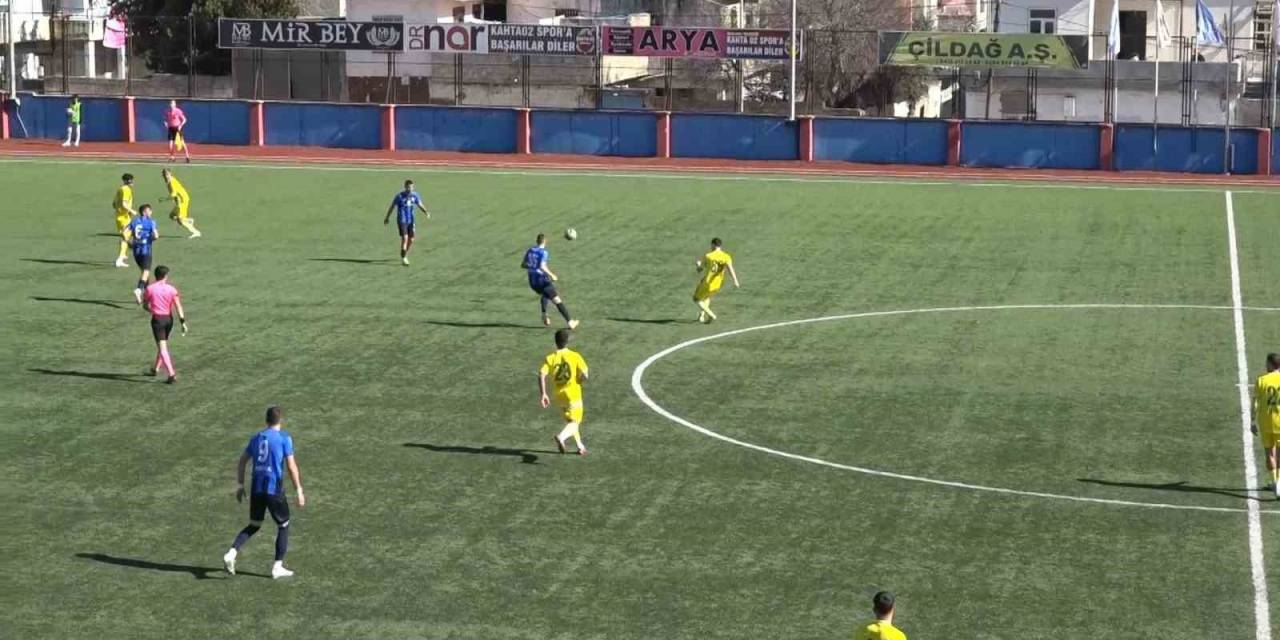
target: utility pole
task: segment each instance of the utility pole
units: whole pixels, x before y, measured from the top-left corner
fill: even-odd
[[[16,55],[13,0],[6,0],[7,7],[5,25],[7,49],[7,53],[8,93],[9,100],[17,98]]]

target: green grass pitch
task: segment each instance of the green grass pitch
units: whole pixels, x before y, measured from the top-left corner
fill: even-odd
[[[181,382],[172,388],[141,375],[154,355],[146,318],[130,300],[135,270],[116,269],[109,202],[120,172],[137,173],[139,203],[163,195],[158,165],[26,161],[0,165],[0,355],[0,611],[0,638],[304,638],[662,639],[848,638],[877,588],[899,593],[899,625],[913,638],[1254,638],[1254,615],[1232,312],[1228,309],[1031,309],[883,316],[780,327],[702,342],[658,360],[643,375],[644,390],[666,410],[726,437],[829,462],[972,485],[1096,499],[1224,509],[1180,510],[1003,494],[858,473],[762,453],[707,437],[657,415],[632,392],[632,371],[650,355],[688,339],[775,322],[872,311],[998,305],[1097,303],[1230,306],[1231,284],[1224,196],[1217,190],[1120,190],[667,176],[619,176],[224,166],[179,167],[204,237],[190,242],[161,212],[157,262],[171,266],[191,319],[192,334],[172,340]],[[310,504],[294,516],[289,581],[222,575],[219,558],[247,517],[233,497],[235,459],[269,403],[285,406]],[[553,453],[558,415],[537,408],[535,367],[553,345],[516,262],[539,230],[552,234],[551,261],[570,309],[584,321],[573,342],[592,365],[586,398],[587,459]],[[1280,308],[1274,195],[1235,194],[1244,305]],[[744,284],[715,298],[716,325],[695,324],[693,261],[714,234],[723,237]],[[396,263],[396,234],[380,220],[401,179],[415,178],[432,211],[407,269]],[[1268,349],[1280,349],[1280,311],[1244,313],[1251,377]],[[266,574],[275,530],[269,524],[241,553],[241,572]],[[1278,566],[1280,505],[1261,503],[1266,567]],[[572,244],[558,237],[570,225],[581,234]]]

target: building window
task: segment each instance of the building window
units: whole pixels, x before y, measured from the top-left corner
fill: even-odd
[[[1056,33],[1056,10],[1047,9],[1031,9],[1029,12],[1029,32],[1036,34],[1052,34]]]
[[[1120,48],[1118,59],[1123,60],[1146,60],[1146,55],[1148,24],[1146,11],[1128,11],[1120,10],[1119,15],[1120,39]]]
[[[1255,8],[1254,15],[1254,34],[1253,38],[1254,49],[1260,51],[1267,51],[1273,33],[1274,17],[1273,13],[1274,5],[1268,1],[1267,3],[1258,3]]]
[[[454,23],[460,23],[464,22],[466,14],[466,7],[454,7],[452,10],[452,15]]]
[[[569,17],[569,18],[581,16],[581,11],[578,9],[554,9],[554,17]]]
[[[506,22],[506,2],[484,2],[472,5],[472,14],[474,18],[492,22]]]

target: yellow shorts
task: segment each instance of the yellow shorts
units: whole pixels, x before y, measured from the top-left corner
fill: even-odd
[[[1268,449],[1274,448],[1280,445],[1280,431],[1273,427],[1269,429],[1259,424],[1259,434],[1261,442],[1263,448]]]
[[[700,282],[693,295],[693,300],[696,302],[701,302],[709,299],[718,292],[719,287],[712,288]]]
[[[578,401],[570,402],[562,405],[562,415],[567,422],[574,422],[581,423],[584,415],[584,407],[582,401]]]
[[[170,219],[179,220],[188,218],[189,203],[183,203],[185,204],[176,205],[169,215]]]
[[[125,229],[129,224],[132,219],[132,217],[126,214],[122,215],[118,213],[115,218],[116,227],[118,233],[123,233]]]

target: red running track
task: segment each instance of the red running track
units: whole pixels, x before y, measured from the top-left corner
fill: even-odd
[[[1236,187],[1280,187],[1280,176],[1183,174],[1177,173],[1026,169],[989,169],[900,165],[873,165],[826,161],[812,162],[676,158],[668,159],[536,154],[531,155],[343,149],[308,147],[196,145],[192,147],[195,162],[256,162],[353,166],[483,168],[506,170],[614,171],[824,177],[858,177],[892,179],[985,182],[1048,182],[1093,185]],[[56,141],[11,140],[0,142],[0,157],[26,157],[164,162],[167,158],[166,143],[85,143],[77,149],[62,148]]]

